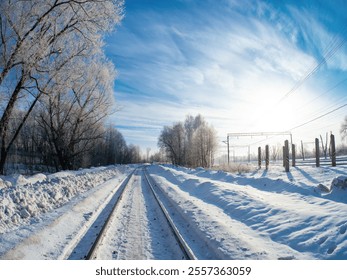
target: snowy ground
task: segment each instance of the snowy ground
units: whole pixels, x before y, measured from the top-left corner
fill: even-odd
[[[181,218],[181,230],[189,237],[192,233],[205,242],[204,250],[214,251],[210,258],[237,259],[347,259],[347,191],[340,182],[332,184],[335,177],[347,176],[347,167],[303,167],[291,168],[290,173],[285,173],[282,167],[271,166],[268,171],[262,169],[239,175],[218,171],[156,165],[148,166],[149,172],[162,191],[162,195],[171,203]],[[18,176],[0,177],[0,259],[68,259],[76,244],[82,237],[98,215],[116,192],[115,188],[136,166],[112,166],[83,170],[76,172],[62,172],[50,175],[39,174],[31,177]],[[124,199],[123,212],[119,214],[118,226],[126,221],[120,217],[126,216],[130,217],[127,223],[132,223],[131,217],[140,218],[133,213],[146,212],[135,224],[148,224],[155,218],[154,202],[138,176],[137,181]],[[149,233],[139,234],[144,238],[137,238],[132,229],[132,236],[128,238],[134,249],[140,242],[144,246],[154,246]],[[157,250],[164,247],[159,244],[157,248],[153,248],[154,254],[144,254],[143,258],[170,258],[168,254],[162,254]],[[201,249],[201,258],[209,258],[208,254]],[[121,240],[114,239],[119,248],[124,245]],[[118,231],[125,235],[128,229],[120,227]],[[117,258],[128,258],[126,254]]]
[[[347,175],[347,169],[343,167],[333,168],[329,167],[321,168],[306,167],[300,168],[292,168],[290,173],[283,172],[283,168],[273,166],[269,171],[259,170],[243,175],[234,175],[222,172],[197,169],[176,168],[156,166],[150,169],[158,182],[165,187],[168,194],[190,218],[193,224],[221,250],[225,252],[226,258],[239,259],[347,259],[347,215],[347,191],[333,186],[331,193],[321,192],[322,185],[330,187],[334,178],[343,175]]]
[[[134,167],[124,166],[111,166],[82,170],[75,172],[61,172],[46,176],[41,174],[26,178],[22,175],[1,178],[2,187],[0,191],[0,258],[5,259],[62,259],[67,258],[76,243],[82,236],[111,198],[117,185],[132,171]]]

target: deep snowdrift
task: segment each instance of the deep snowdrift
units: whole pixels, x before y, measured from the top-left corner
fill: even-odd
[[[205,170],[201,168],[191,169],[168,166],[154,166],[150,169],[152,174],[171,198],[200,230],[204,234],[218,247],[223,248],[230,258],[243,259],[347,259],[347,191],[344,184],[347,172],[345,167],[332,168],[328,167],[323,168],[301,167],[291,169],[290,173],[283,172],[283,168],[272,167],[269,171],[263,170],[258,170],[252,173],[243,175],[234,175],[223,172]],[[327,192],[318,188],[320,184],[326,186],[331,191]]]
[[[74,197],[81,194],[90,189],[114,177],[116,177],[128,172],[129,166],[110,166],[108,167],[101,167],[88,169],[84,169],[77,171],[64,171],[49,175],[39,174],[32,176],[15,175],[9,176],[4,176],[0,177],[0,234],[15,228],[23,224],[33,223],[44,213],[60,207],[69,201]]]

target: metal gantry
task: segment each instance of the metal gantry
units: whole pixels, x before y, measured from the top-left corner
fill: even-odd
[[[281,132],[246,132],[228,133],[227,136],[227,141],[222,141],[227,144],[228,148],[228,166],[230,162],[230,147],[230,138],[249,137],[259,137],[263,136],[270,137],[281,135],[280,136],[286,135],[290,137],[290,141],[291,145],[293,143],[291,131],[285,131]],[[248,161],[250,161],[250,146],[259,142],[262,142],[263,140],[247,145],[232,145],[231,147],[237,148],[241,148],[248,147]]]

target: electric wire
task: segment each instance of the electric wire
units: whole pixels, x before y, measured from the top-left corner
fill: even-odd
[[[312,76],[316,73],[321,66],[328,63],[328,61],[332,59],[336,53],[346,42],[346,38],[342,38],[338,33],[334,33],[336,34],[322,52],[322,56],[317,63],[313,63],[311,67],[307,70],[301,79],[296,82],[292,88],[283,95],[273,107],[278,107],[278,105],[298,91],[299,88]],[[313,116],[310,120],[300,124],[292,127],[289,131],[295,130],[302,127],[314,122],[331,114],[347,106],[347,102],[335,108],[336,105],[345,102],[347,96],[343,96],[335,101],[327,107],[324,107],[324,111],[329,110],[328,112],[321,114],[322,108],[321,108],[312,114]],[[303,105],[298,109],[306,109],[308,105],[309,105],[318,100],[324,95],[326,96],[328,93],[332,93],[334,89],[335,89],[347,81],[347,77],[343,79],[330,88]],[[253,143],[249,144],[251,146],[273,138],[278,136],[272,136],[260,140]],[[347,25],[340,29],[341,34],[345,34],[347,30]],[[262,118],[262,115],[258,120]]]
[[[336,33],[332,38],[328,45],[325,48],[322,53],[322,56],[318,62],[319,63],[313,63],[311,67],[307,70],[301,79],[295,83],[293,87],[282,96],[273,106],[273,108],[277,108],[280,104],[290,96],[294,94],[313,74],[317,72],[317,71],[322,65],[327,63],[335,54],[346,42],[346,38],[342,38]],[[345,34],[347,30],[347,26],[344,26],[341,30],[341,34]],[[258,120],[258,121],[264,117],[264,113]],[[345,82],[347,79],[345,79],[341,81],[341,83]],[[339,86],[340,84],[339,82],[335,87]],[[310,103],[317,99],[317,98],[309,102]]]
[[[341,109],[342,108],[347,106],[347,102],[346,104],[344,104],[340,106],[339,107],[332,110],[313,119],[311,119],[311,120],[299,125],[294,127],[290,129],[291,131],[306,125],[313,122],[326,116],[336,111]]]

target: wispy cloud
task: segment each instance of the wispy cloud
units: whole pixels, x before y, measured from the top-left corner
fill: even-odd
[[[285,13],[262,1],[241,1],[222,1],[220,5],[207,1],[200,5],[182,1],[186,5],[193,5],[185,9],[166,10],[159,12],[148,7],[143,11],[128,11],[125,21],[114,37],[109,39],[106,49],[109,56],[115,63],[119,72],[119,81],[116,85],[116,99],[123,109],[114,116],[115,122],[130,141],[140,144],[140,139],[146,139],[146,146],[152,141],[155,145],[162,126],[184,119],[185,115],[201,113],[215,126],[222,138],[231,130],[247,131],[266,128],[261,118],[269,119],[264,112],[279,114],[278,110],[292,111],[294,106],[311,99],[309,83],[283,107],[275,105],[311,67],[316,64],[325,41],[332,36],[318,21],[315,16],[308,13],[300,14],[297,8],[285,7],[290,12]],[[346,57],[344,53],[339,56],[339,60],[331,63],[340,63],[339,68],[345,70]],[[315,29],[314,37],[310,33],[309,26]],[[290,126],[294,121],[286,123],[282,126]]]

